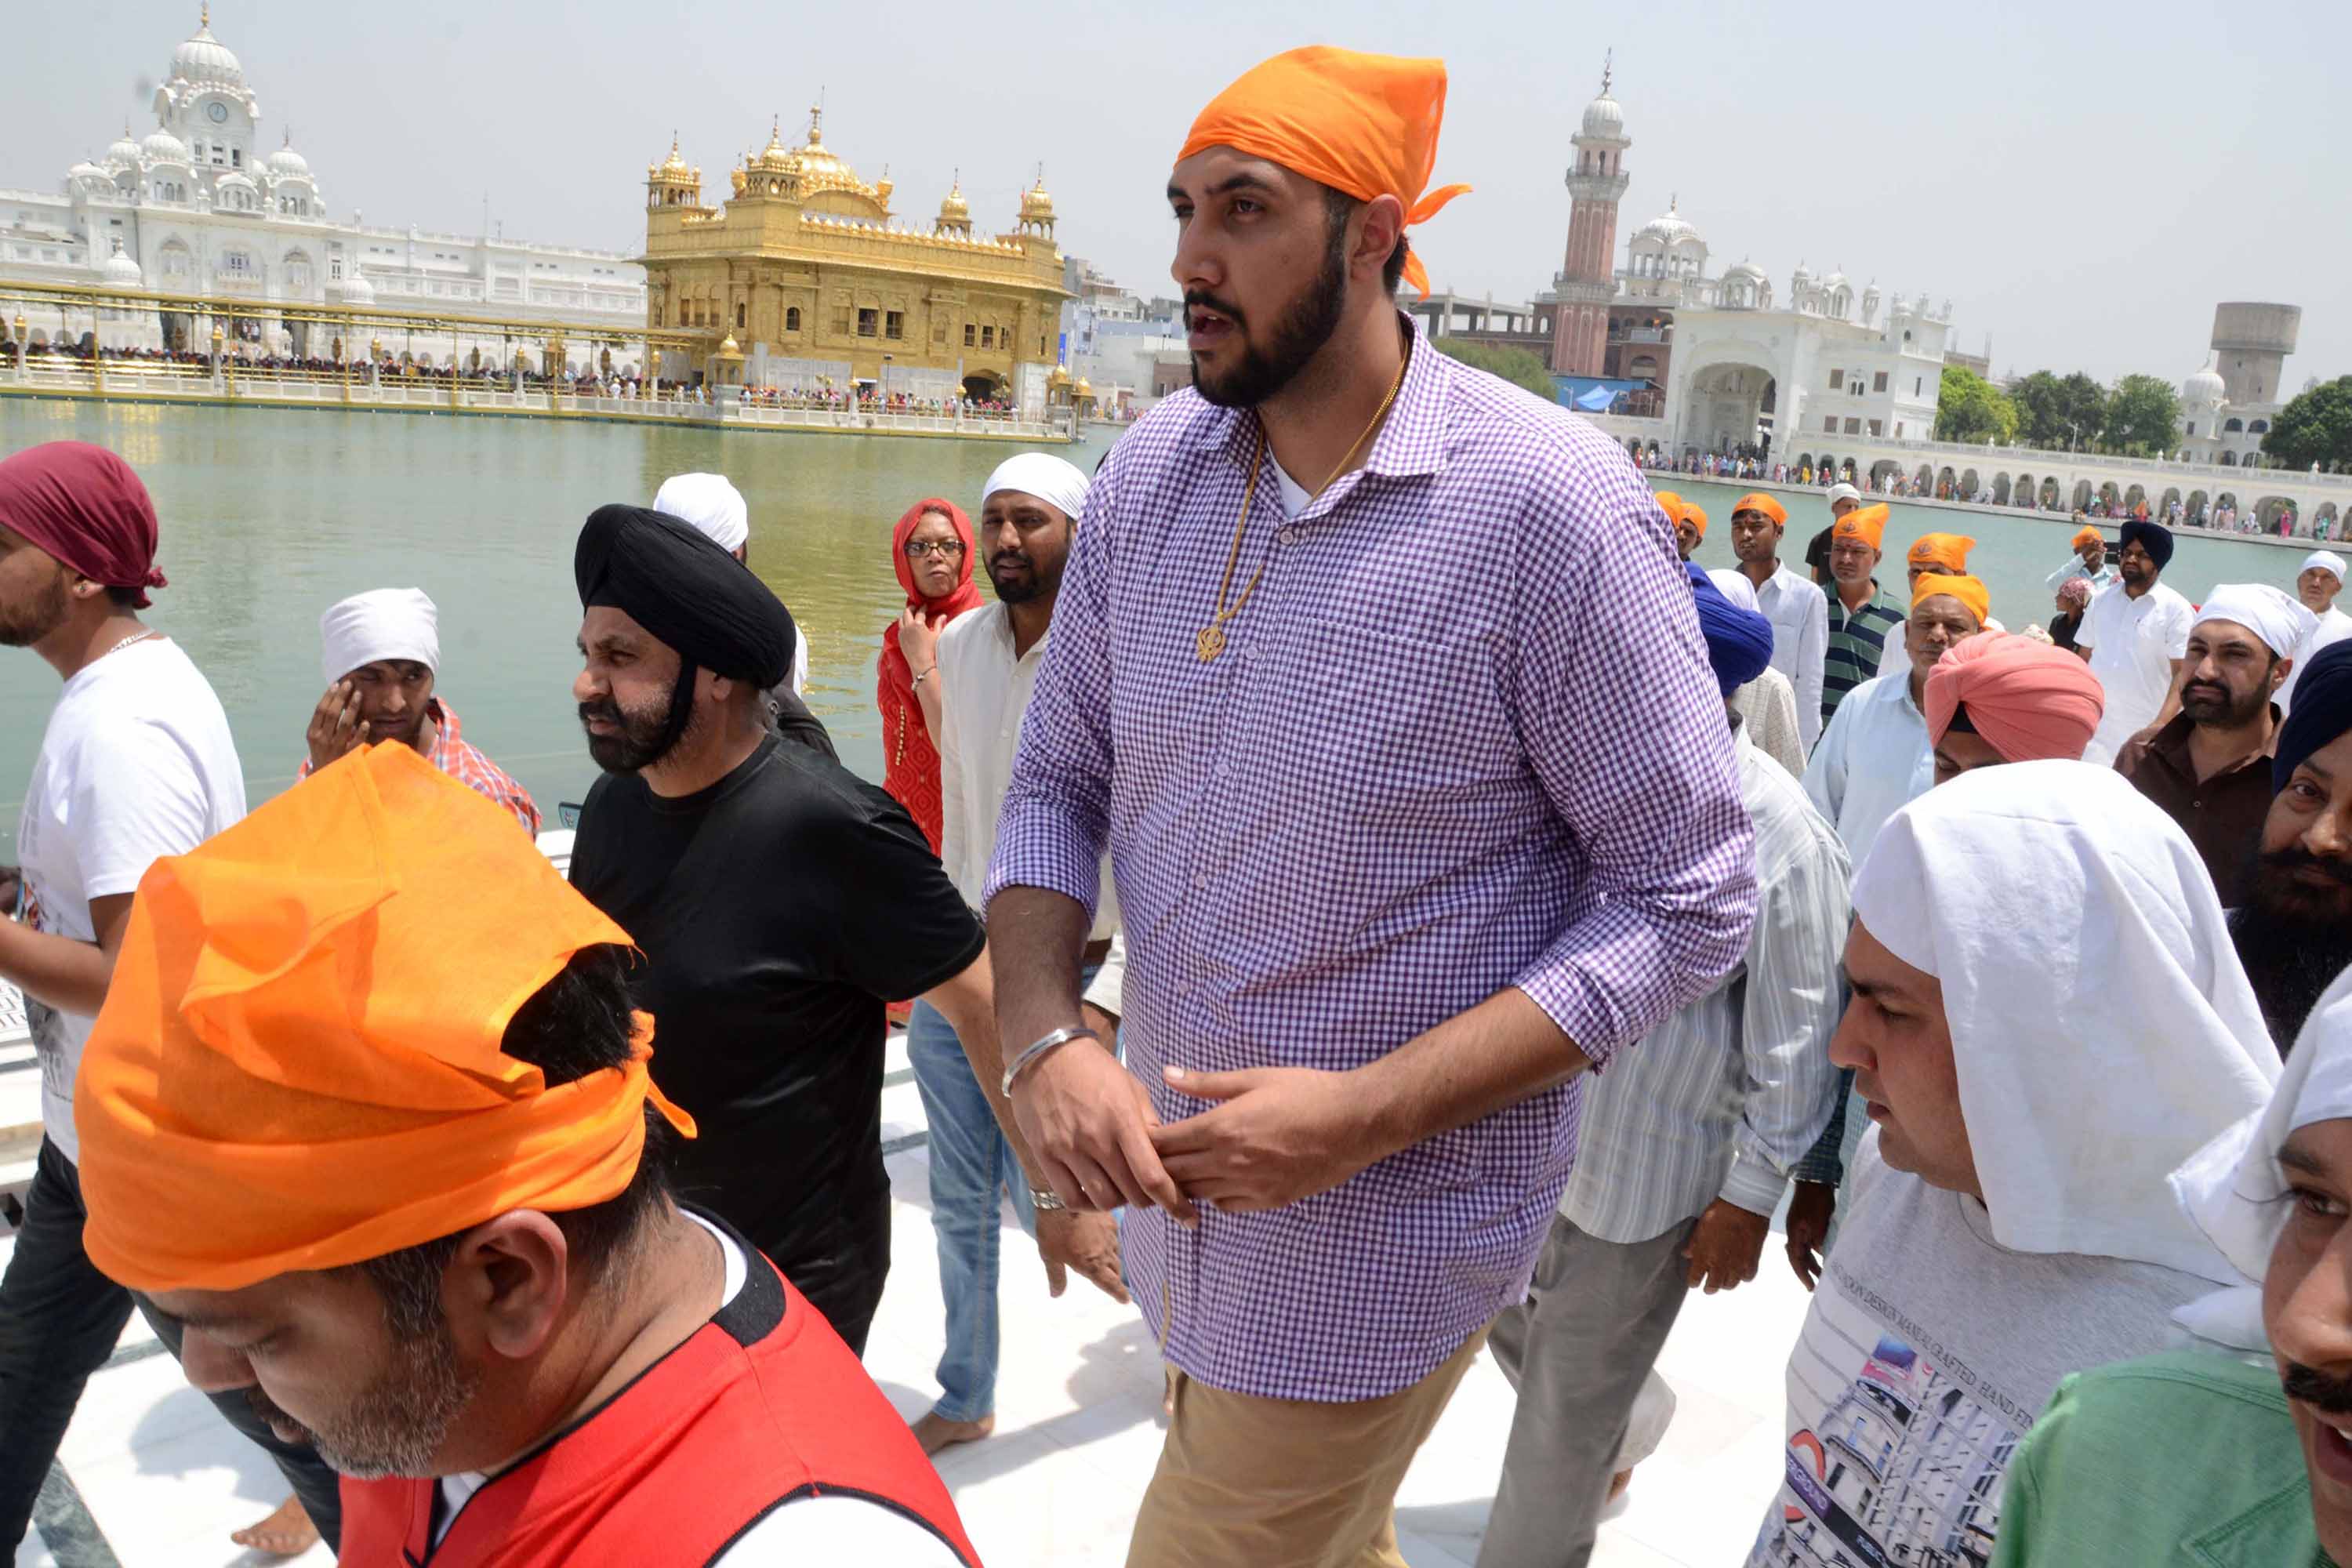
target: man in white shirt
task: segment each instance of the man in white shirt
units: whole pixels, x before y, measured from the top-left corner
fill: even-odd
[[[2083,760],[2111,765],[2127,742],[2168,722],[2178,710],[2178,689],[2194,612],[2187,600],[2159,580],[2175,549],[2171,534],[2159,524],[2134,520],[2123,525],[2118,581],[2096,594],[2075,635],[2076,649],[2100,679],[2105,697],[2105,715]]]
[[[2090,582],[2095,591],[2105,587],[2116,580],[2117,574],[2115,565],[2108,561],[2105,539],[2095,526],[2084,525],[2072,539],[2075,553],[2045,579],[2046,585],[2053,595],[2068,580],[2079,577]]]
[[[1595,1082],[1583,1105],[1577,1160],[1538,1263],[1528,1301],[1503,1312],[1488,1342],[1520,1395],[1480,1558],[1482,1564],[1581,1567],[1590,1555],[1601,1510],[1670,1420],[1674,1397],[1652,1366],[1688,1291],[1732,1289],[1752,1279],[1790,1169],[1829,1119],[1833,1078],[1826,1049],[1837,1019],[1837,965],[1847,926],[1849,866],[1834,835],[1786,772],[1754,747],[1735,714],[1732,720],[1743,800],[1755,826],[1759,910],[1742,965],[1722,986],[1677,1013]],[[1771,638],[1764,617],[1694,586],[1710,661],[1726,699],[1762,671]]]
[[[2308,661],[2326,647],[2352,635],[2352,618],[2335,606],[2344,586],[2346,564],[2341,555],[2324,550],[2313,552],[2304,559],[2296,582],[2296,596],[2317,618],[2317,624],[2294,653],[2294,665],[2275,700],[2283,716],[2291,712],[2294,694]]]
[[[1923,576],[1903,631],[1907,666],[1881,674],[1855,688],[1841,704],[1809,763],[1803,781],[1804,792],[1816,809],[1835,826],[1853,865],[1859,868],[1885,823],[1905,804],[1927,791],[1935,782],[1934,756],[1922,706],[1926,680],[1947,648],[1981,630],[1988,607],[1983,584],[1973,577]]]
[[[97,447],[65,440],[31,447],[0,463],[0,644],[37,651],[65,682],[35,763],[17,832],[22,868],[6,870],[0,891],[16,920],[0,920],[0,976],[22,989],[42,1076],[42,1138],[23,1224],[0,1290],[0,1551],[15,1550],[89,1375],[106,1362],[134,1306],[132,1296],[93,1268],[85,1251],[74,1098],[79,1060],[108,991],[140,878],[157,857],[184,852],[244,816],[245,782],[225,714],[212,689],[182,648],[137,617],[164,577],[153,568],[159,527],[145,487],[122,459]],[[337,1521],[335,1480],[308,1450],[273,1439],[241,1398],[215,1401],[234,1426],[270,1448],[331,1543]],[[158,1334],[176,1348],[176,1326],[158,1321]]]
[[[1109,1215],[1036,1206],[1022,1162],[1000,1122],[999,1085],[980,1083],[954,1030],[938,1011],[919,1000],[908,1023],[908,1047],[929,1127],[929,1180],[946,1315],[946,1346],[937,1370],[942,1396],[913,1426],[927,1454],[992,1432],[998,1347],[997,1299],[1001,1190],[1010,1190],[1017,1216],[1036,1237],[1053,1295],[1060,1295],[1070,1265],[1123,1302],[1117,1227]],[[1088,481],[1082,472],[1058,456],[1025,452],[999,466],[986,484],[977,531],[980,552],[998,602],[956,619],[939,637],[943,864],[969,904],[980,905],[1021,724],[1047,648],[1052,615]],[[1105,859],[1098,914],[1082,963],[1100,1004],[1087,1015],[1107,1047],[1114,1042],[1119,978],[1108,966],[1118,910]]]
[[[1801,736],[1809,752],[1822,733],[1822,681],[1828,638],[1828,604],[1825,591],[1809,577],[1782,563],[1778,553],[1788,518],[1784,508],[1769,493],[1757,492],[1741,497],[1731,513],[1731,542],[1740,568],[1753,587],[1759,608],[1774,626],[1771,668],[1788,679],[1795,692]]]
[[[1853,1069],[1873,1124],[1857,1159],[1852,1215],[1825,1266],[1789,1363],[1785,1459],[1748,1564],[1985,1563],[1998,1540],[2003,1479],[2019,1439],[2065,1375],[2174,1342],[2173,1310],[2237,1279],[2227,1259],[2176,1205],[2164,1178],[2194,1151],[2263,1104],[2280,1070],[2251,989],[2231,956],[2220,902],[2187,836],[2113,771],[2057,760],[1973,770],[1903,808],[1857,869],[1844,966],[1854,994],[1830,1048],[1832,1061]],[[2096,973],[2053,958],[2099,953]]]

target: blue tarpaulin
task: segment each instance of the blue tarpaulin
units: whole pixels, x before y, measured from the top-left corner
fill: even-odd
[[[1592,412],[1607,412],[1622,394],[1654,388],[1654,383],[1647,379],[1557,374],[1553,377],[1556,401],[1563,405]]]

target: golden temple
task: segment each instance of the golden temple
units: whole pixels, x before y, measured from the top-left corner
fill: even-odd
[[[775,126],[764,149],[746,153],[730,174],[730,195],[722,207],[703,205],[700,170],[687,163],[675,140],[668,158],[646,172],[647,326],[708,336],[713,376],[802,392],[866,390],[926,401],[960,398],[1043,407],[1055,364],[1060,307],[1066,298],[1053,204],[1042,179],[1023,195],[1013,230],[992,237],[977,234],[958,179],[932,220],[907,226],[894,219],[888,174],[870,184],[823,142],[820,110],[812,109],[804,143],[787,147]],[[664,375],[688,380],[699,366],[675,351],[665,357]]]

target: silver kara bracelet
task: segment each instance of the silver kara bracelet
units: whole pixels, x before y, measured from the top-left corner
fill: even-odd
[[[1090,1039],[1099,1042],[1099,1035],[1092,1027],[1058,1027],[1029,1046],[1017,1055],[1004,1070],[1002,1085],[1003,1091],[1008,1098],[1018,1076],[1035,1060],[1055,1048],[1076,1039]]]

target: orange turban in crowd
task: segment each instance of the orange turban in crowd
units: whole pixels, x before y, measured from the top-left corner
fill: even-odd
[[[1966,709],[1968,725],[2009,763],[2079,759],[2103,718],[2104,698],[2101,682],[2076,654],[2024,636],[1989,632],[1965,639],[1944,653],[1926,679],[1922,703],[1932,743],[1940,743],[1959,710]]]
[[[1403,205],[1407,227],[1425,221],[1471,186],[1454,184],[1424,193],[1433,168],[1448,84],[1443,60],[1367,54],[1321,46],[1293,49],[1255,66],[1213,100],[1195,121],[1175,161],[1180,162],[1217,144],[1258,156],[1363,202],[1391,195]],[[1426,299],[1430,281],[1417,252],[1408,252],[1402,279]]]
[[[1883,548],[1883,534],[1889,517],[1889,506],[1883,502],[1857,509],[1837,521],[1832,529],[1832,538],[1859,538],[1874,550]]]
[[[2072,544],[2077,552],[2091,544],[2104,542],[2104,537],[2095,526],[2085,526],[2077,531],[2073,537]]]
[[[572,889],[502,811],[402,744],[380,744],[338,761],[188,854],[157,860],[142,879],[110,988],[83,1058],[75,1094],[89,1258],[106,1275],[134,1290],[236,1289],[285,1272],[346,1266],[457,1232],[514,1209],[572,1210],[618,1195],[638,1169],[649,1098],[682,1133],[694,1129],[649,1080],[650,1021],[640,1015],[632,1062],[550,1089],[540,1069],[502,1053],[507,1023],[581,949],[631,938]]]
[[[1662,491],[1656,493],[1654,500],[1668,521],[1671,528],[1678,523],[1685,503],[1677,492]]]
[[[1681,502],[1680,517],[1693,525],[1701,539],[1705,536],[1708,521],[1707,513],[1695,502],[1685,500]]]
[[[1967,573],[1967,556],[1977,542],[1972,537],[1939,532],[1932,532],[1922,536],[1911,546],[1907,555],[1908,566],[1915,568],[1928,568],[1952,574]]]
[[[1981,580],[1972,575],[1930,574],[1918,578],[1913,589],[1912,605],[1914,608],[1928,598],[1941,595],[1954,598],[1970,609],[1980,626],[1990,618],[1989,590]]]
[[[1740,498],[1731,509],[1734,519],[1742,511],[1756,511],[1769,518],[1777,525],[1785,527],[1787,517],[1786,510],[1774,497],[1763,492],[1752,492]]]

